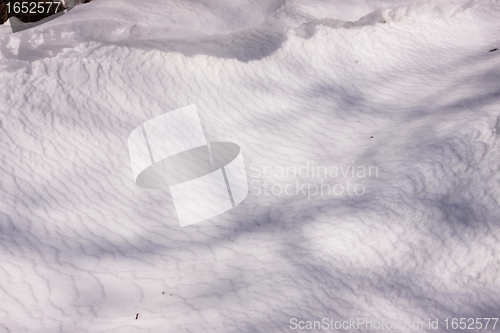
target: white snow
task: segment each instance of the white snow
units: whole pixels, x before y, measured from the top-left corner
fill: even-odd
[[[285,1],[167,1],[95,0],[37,28],[0,36],[1,171],[0,206],[0,332],[291,332],[290,319],[307,320],[363,318],[396,322],[442,318],[476,318],[499,317],[500,155],[500,51],[488,52],[500,46],[500,1],[310,1],[295,0]],[[234,142],[241,146],[249,177],[250,195],[237,208],[208,221],[181,229],[169,192],[142,189],[134,184],[126,140],[133,129],[157,115],[196,103],[208,141]],[[377,167],[378,177],[325,177],[279,176],[280,169],[310,167]],[[347,181],[365,186],[365,195],[315,195],[306,188],[322,183],[347,185]],[[290,188],[293,193],[264,195],[266,190]],[[306,192],[297,191],[296,184],[305,185]],[[451,331],[442,326],[435,332]],[[358,332],[373,331],[362,326]]]

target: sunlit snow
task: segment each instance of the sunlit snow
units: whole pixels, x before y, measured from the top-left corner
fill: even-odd
[[[1,178],[0,199],[0,332],[293,332],[293,317],[298,321],[368,319],[375,321],[423,321],[424,331],[447,332],[444,318],[499,318],[500,300],[500,207],[500,51],[491,51],[500,46],[500,0],[395,1],[243,0],[172,1],[94,0],[48,23],[26,31],[0,35]],[[207,221],[181,228],[169,191],[142,189],[134,183],[126,140],[132,130],[151,118],[196,103],[207,141],[237,143],[244,153],[250,194],[238,207]],[[429,319],[441,318],[438,329],[428,330]],[[361,325],[356,332],[374,331]],[[423,332],[414,327],[403,332]]]

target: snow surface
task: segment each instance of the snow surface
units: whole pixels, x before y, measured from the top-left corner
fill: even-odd
[[[397,1],[241,0],[169,1],[95,0],[35,29],[0,36],[1,171],[0,213],[0,332],[290,332],[290,318],[305,320],[364,318],[375,320],[427,320],[431,318],[479,318],[499,316],[500,158],[500,51],[488,52],[500,46],[500,1],[415,1],[409,4]],[[230,141],[242,146],[252,193],[238,207],[214,219],[181,229],[169,192],[146,190],[134,185],[126,141],[131,130],[155,116],[193,103],[197,105],[208,141]],[[319,178],[278,177],[270,171],[310,164],[318,166],[378,166],[378,178],[353,179],[366,187],[365,195],[258,195],[265,181],[278,187],[296,183],[321,184]],[[342,177],[325,180],[345,185],[349,179]]]

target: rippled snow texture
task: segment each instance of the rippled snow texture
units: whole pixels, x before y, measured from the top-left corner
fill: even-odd
[[[305,320],[368,318],[375,320],[426,320],[430,317],[499,317],[500,155],[500,51],[488,52],[500,46],[500,1],[420,1],[407,5],[394,1],[367,1],[362,5],[347,1],[168,1],[96,0],[33,30],[0,36],[1,173],[0,205],[0,332],[290,332],[290,317]],[[249,176],[250,194],[238,207],[209,221],[180,229],[170,193],[139,188],[133,182],[126,137],[141,123],[167,111],[196,103],[208,141],[231,141],[242,147]],[[320,185],[319,178],[281,178],[270,172],[279,168],[307,166],[377,166],[378,177],[354,179],[366,188],[365,195],[264,195],[264,181],[278,188],[297,182]],[[347,178],[325,179],[328,183],[346,184]]]

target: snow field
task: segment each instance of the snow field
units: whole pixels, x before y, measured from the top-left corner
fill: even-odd
[[[498,191],[499,67],[499,54],[488,51],[498,46],[498,1],[423,2],[411,5],[374,1],[366,4],[309,2],[258,3],[250,16],[246,14],[251,3],[192,3],[170,2],[141,13],[133,2],[95,1],[36,29],[0,36],[1,145],[0,267],[1,331],[35,332],[289,332],[290,318],[305,320],[366,317],[375,320],[424,320],[430,317],[498,317]],[[264,167],[300,167],[311,161],[317,166],[378,166],[379,178],[355,179],[366,187],[364,196],[250,195],[238,208],[212,220],[180,229],[169,192],[143,190],[133,183],[126,140],[130,131],[149,118],[192,103],[197,104],[208,141],[231,141],[241,146],[251,180],[286,186],[297,179],[264,176]],[[317,185],[322,179],[299,179]],[[342,179],[324,179],[333,184],[346,182]],[[164,19],[164,12],[173,13],[171,20]],[[257,178],[252,166],[263,173]]]

